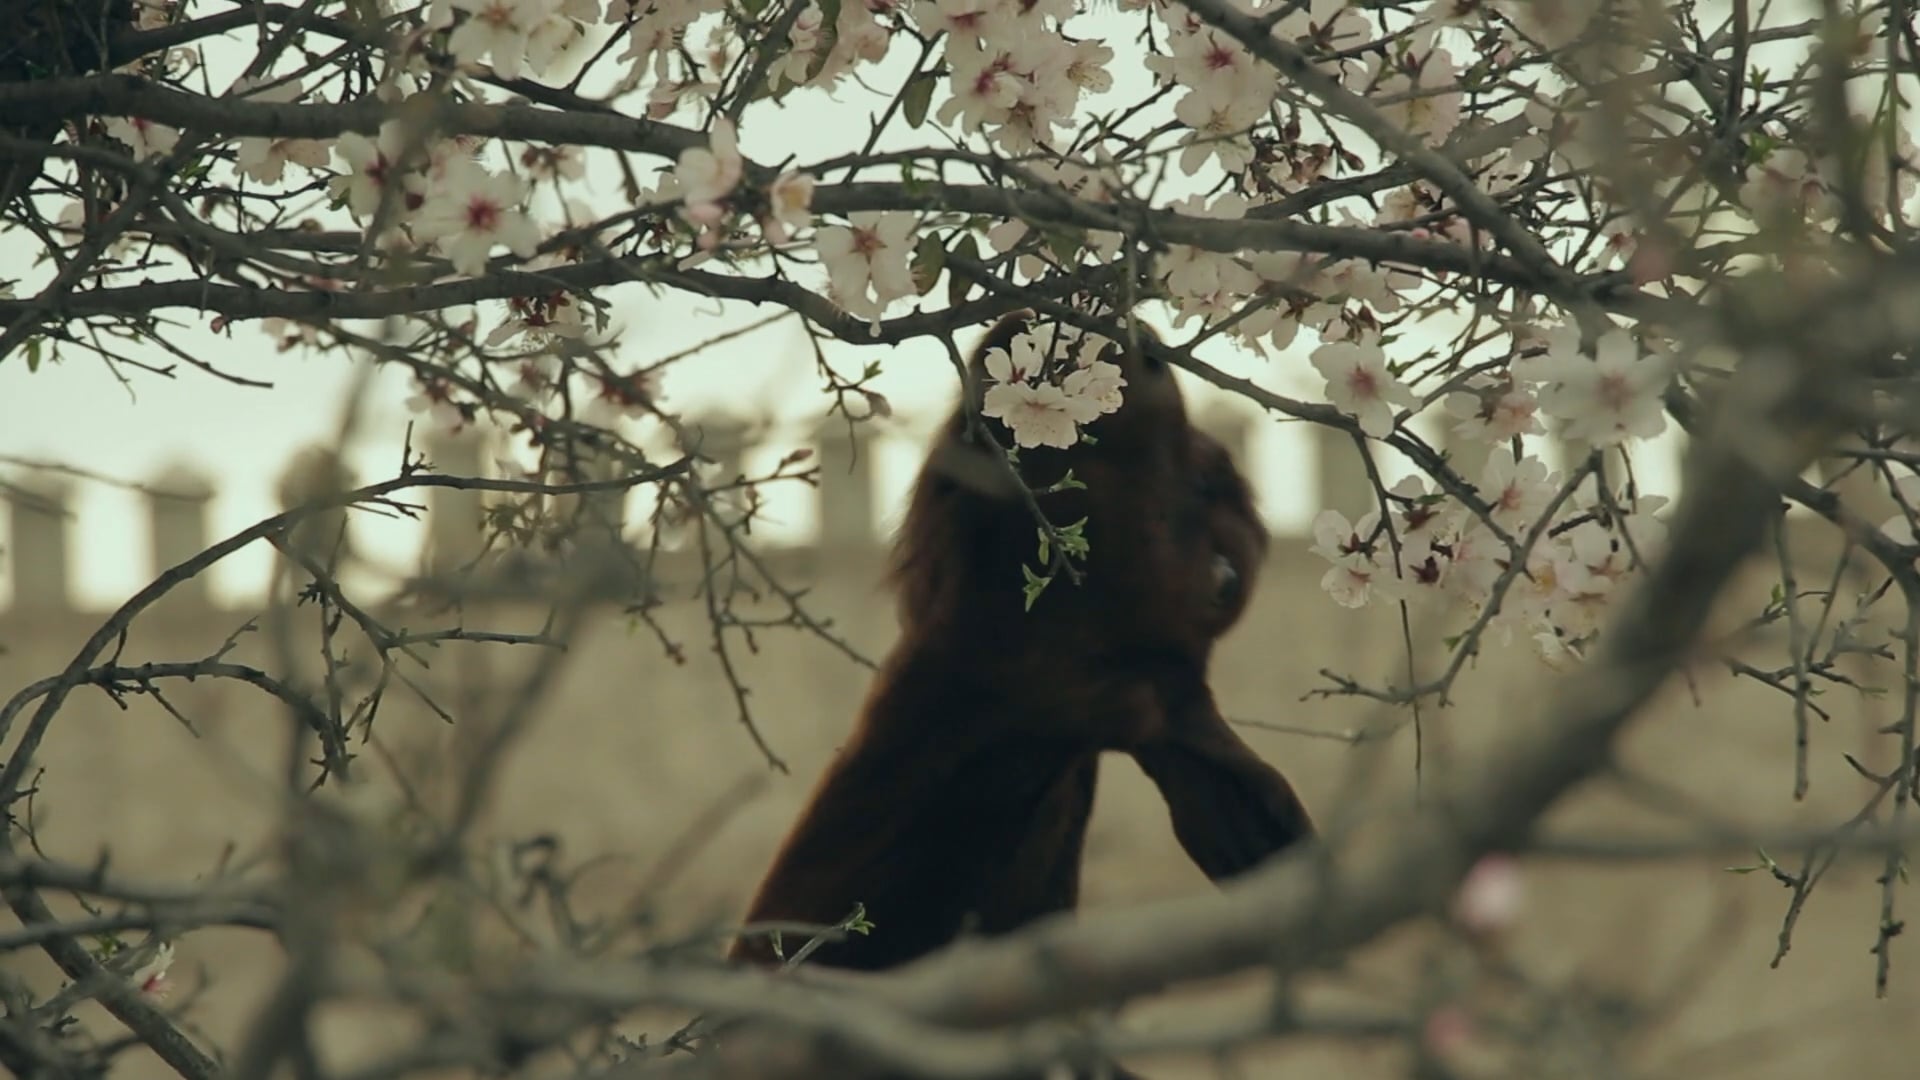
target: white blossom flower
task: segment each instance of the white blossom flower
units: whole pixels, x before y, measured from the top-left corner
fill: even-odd
[[[170,153],[178,143],[179,135],[177,129],[140,117],[112,117],[105,120],[104,128],[107,135],[128,145],[137,161]]]
[[[1410,95],[1401,100],[1379,105],[1380,112],[1403,131],[1433,145],[1443,142],[1459,124],[1462,95],[1457,85],[1455,65],[1448,50],[1436,49],[1422,56],[1409,55],[1404,62],[1418,68],[1417,74],[1394,68],[1378,81],[1372,93],[1382,97]]]
[[[1032,384],[1018,381],[997,383],[986,391],[981,410],[982,415],[1001,420],[1013,435],[1019,447],[1051,446],[1064,449],[1072,446],[1078,438],[1074,404],[1061,387],[1051,383]]]
[[[769,242],[775,244],[785,244],[795,230],[807,227],[812,222],[811,203],[816,179],[808,173],[788,172],[780,175],[768,188],[769,212],[762,220],[763,232]]]
[[[1321,511],[1313,523],[1315,542],[1310,551],[1334,563],[1322,578],[1321,585],[1342,607],[1362,608],[1367,602],[1375,585],[1391,577],[1390,571],[1378,564],[1373,548],[1373,535],[1378,525],[1378,512],[1370,511],[1352,524],[1338,511],[1330,508]]]
[[[416,232],[424,239],[434,240],[458,272],[472,277],[485,273],[487,259],[497,243],[505,246],[520,258],[532,257],[539,244],[539,230],[519,208],[526,196],[525,181],[511,173],[491,174],[477,165],[462,165],[451,168],[446,186],[429,198],[416,217]]]
[[[1516,462],[1512,450],[1506,446],[1496,446],[1489,454],[1479,482],[1475,485],[1479,494],[1490,506],[1493,519],[1510,530],[1531,524],[1553,499],[1556,477],[1540,459],[1529,455]]]
[[[1504,442],[1518,436],[1545,433],[1538,417],[1539,403],[1531,391],[1511,381],[1493,384],[1470,384],[1465,388],[1448,394],[1443,402],[1444,409],[1458,420],[1452,430],[1463,439],[1491,442]]]
[[[426,414],[433,423],[450,433],[459,433],[467,424],[467,416],[453,400],[451,384],[443,380],[424,381],[415,378],[415,392],[407,398],[405,404],[410,412]]]
[[[1064,78],[1084,90],[1094,93],[1105,93],[1111,88],[1113,80],[1107,66],[1113,59],[1115,52],[1100,39],[1089,39],[1073,43],[1070,59],[1064,71]]]
[[[1618,328],[1606,330],[1596,340],[1592,357],[1581,351],[1579,327],[1570,324],[1549,332],[1548,354],[1516,361],[1511,367],[1515,377],[1543,385],[1538,395],[1543,410],[1564,422],[1563,433],[1567,438],[1600,447],[1618,444],[1629,438],[1651,438],[1665,430],[1662,395],[1668,380],[1668,364],[1660,357],[1644,357],[1628,332]]]
[[[384,187],[400,182],[397,168],[402,146],[402,130],[399,120],[383,123],[376,141],[354,132],[343,133],[334,145],[334,152],[346,166],[347,172],[329,180],[330,194],[337,199],[343,199],[356,218],[366,218],[376,212]]]
[[[533,179],[580,180],[585,174],[584,152],[580,147],[571,145],[530,145],[521,152],[520,163]]]
[[[958,120],[961,131],[971,134],[987,124],[1001,125],[1007,122],[1015,105],[1020,101],[1024,80],[1012,70],[1012,58],[1005,52],[974,51],[961,53],[951,58],[951,96],[934,115],[942,125],[952,125]]]
[[[285,165],[289,160],[315,170],[324,168],[330,158],[326,144],[317,140],[280,137],[251,137],[239,139],[234,166],[240,173],[265,184],[277,184],[283,179]],[[294,102],[304,92],[300,80],[288,80],[258,91],[251,90],[259,80],[244,79],[237,81],[230,92],[259,102]]]
[[[912,10],[914,21],[923,33],[930,37],[943,32],[947,35],[945,48],[949,57],[967,51],[964,47],[1002,36],[1002,24],[1012,15],[999,0],[915,0]]]
[[[494,73],[505,79],[517,79],[529,51],[530,38],[534,30],[552,12],[552,0],[451,0],[453,6],[467,13],[468,17],[449,36],[447,50],[460,64],[474,64],[489,55]]]
[[[165,980],[174,958],[174,950],[171,943],[162,943],[150,960],[132,973],[129,980],[141,994],[163,1001],[170,995],[172,985]]]
[[[1071,401],[1088,402],[1094,416],[1115,412],[1122,404],[1122,388],[1127,384],[1120,367],[1110,362],[1097,360],[1088,362],[1068,374],[1061,385]]]
[[[984,366],[989,377],[997,383],[1011,383],[1028,381],[1037,377],[1046,357],[1036,337],[1030,332],[1015,334],[1006,348],[996,346],[987,350],[983,358]]]
[[[1310,361],[1326,380],[1328,398],[1336,408],[1355,417],[1364,434],[1382,440],[1393,431],[1395,407],[1413,408],[1419,404],[1419,397],[1388,370],[1385,355],[1376,343],[1340,341],[1322,345],[1310,355]]]
[[[849,312],[876,320],[888,302],[914,293],[910,264],[916,242],[917,218],[909,211],[861,212],[849,215],[849,226],[825,226],[816,230],[813,242],[841,304]],[[869,285],[875,295],[869,299]]]
[[[681,153],[674,175],[679,181],[682,194],[689,206],[720,201],[732,192],[744,175],[744,161],[738,150],[736,133],[732,121],[720,116],[713,123],[709,147],[690,147]]]

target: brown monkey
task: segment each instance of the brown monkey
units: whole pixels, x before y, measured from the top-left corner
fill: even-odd
[[[833,923],[863,902],[875,930],[821,947],[810,962],[867,970],[896,966],[951,942],[966,927],[997,934],[1076,905],[1083,843],[1102,749],[1132,751],[1168,801],[1177,835],[1197,864],[1215,880],[1239,872],[1313,831],[1286,780],[1252,753],[1221,720],[1204,681],[1212,641],[1240,618],[1267,544],[1246,485],[1222,445],[1191,427],[1173,373],[1157,360],[1110,345],[1103,354],[1127,379],[1121,409],[1087,425],[1094,442],[1020,451],[1020,479],[1037,492],[1072,471],[1084,486],[1038,496],[1051,522],[1084,520],[1090,550],[1081,585],[1056,580],[1025,612],[1020,567],[1036,554],[1036,525],[1003,464],[975,440],[984,434],[1008,442],[1000,425],[955,412],[921,472],[896,544],[891,578],[900,595],[902,637],[881,668],[851,739],[831,765],[755,896],[748,919]],[[986,355],[1028,328],[1030,315],[1015,315],[995,326],[972,357],[969,392],[980,400]],[[775,959],[766,938],[738,940],[730,955],[765,962]]]

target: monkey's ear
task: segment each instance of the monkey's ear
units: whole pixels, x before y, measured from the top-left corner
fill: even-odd
[[[1248,871],[1274,855],[1315,835],[1315,829],[1305,808],[1284,776],[1259,757],[1208,705],[1206,718],[1182,717],[1169,739],[1135,749],[1133,756],[1167,802],[1176,837],[1195,864],[1216,883]]]
[[[1038,314],[1031,308],[1021,308],[1008,313],[993,324],[968,356],[967,375],[970,391],[976,395],[982,392],[981,387],[985,380],[985,358],[987,353],[995,349],[1009,350],[1014,338],[1029,330]]]

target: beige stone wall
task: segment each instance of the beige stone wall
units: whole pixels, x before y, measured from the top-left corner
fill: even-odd
[[[695,608],[681,603],[665,613],[690,660],[674,666],[649,634],[612,615],[593,622],[504,777],[485,826],[494,835],[556,834],[573,862],[601,852],[617,859],[587,879],[582,896],[608,909],[633,902],[635,884],[742,780],[766,779],[653,898],[662,934],[733,918],[819,771],[853,719],[867,675],[824,644],[787,631],[761,634],[759,655],[741,658],[758,720],[793,772],[771,776],[737,721]],[[1717,859],[1684,863],[1529,864],[1529,907],[1515,949],[1533,974],[1591,1001],[1617,996],[1648,1012],[1641,1076],[1910,1077],[1920,1061],[1920,955],[1910,941],[1897,953],[1894,997],[1876,1002],[1871,990],[1877,863],[1840,863],[1799,922],[1790,955],[1769,970],[1787,893],[1764,876],[1727,874]],[[231,843],[243,857],[267,837],[288,719],[277,703],[232,683],[169,687],[169,699],[195,726],[190,733],[149,698],[119,706],[94,690],[77,692],[44,747],[35,816],[50,854],[83,861],[110,844],[115,868],[128,874],[181,876],[211,867]],[[1706,666],[1670,689],[1627,741],[1625,760],[1731,821],[1829,823],[1855,811],[1867,790],[1839,755],[1884,768],[1893,747],[1872,732],[1891,716],[1836,692],[1821,699],[1835,717],[1813,730],[1813,792],[1793,803],[1791,710],[1780,696]],[[1220,648],[1213,684],[1227,714],[1341,731],[1380,718],[1352,700],[1301,700],[1327,666],[1378,680],[1404,671],[1396,615],[1338,609],[1316,586],[1322,567],[1299,538],[1281,538],[1249,617]],[[1155,795],[1131,763],[1112,759],[1105,769],[1085,873],[1088,908],[1210,889],[1177,848]],[[890,601],[877,590],[875,545],[843,513],[871,513],[844,488],[830,487],[829,545],[780,560],[814,585],[813,604],[870,656],[884,652],[893,634]],[[1427,770],[1468,762],[1485,739],[1530,722],[1548,671],[1520,647],[1490,650],[1467,675],[1453,708],[1424,715],[1422,735]],[[1249,730],[1248,740],[1294,778],[1311,806],[1324,815],[1346,790],[1411,789],[1414,732],[1402,729],[1372,755],[1335,741]],[[229,1041],[273,976],[277,957],[260,934],[212,930],[184,940],[176,969],[184,987],[207,980],[190,1018],[216,1039]],[[67,610],[35,569],[16,565],[16,607],[0,616],[0,692],[60,670],[101,615]],[[128,662],[198,659],[254,613],[217,610],[189,597],[162,605],[138,625],[123,654]],[[461,645],[438,649],[423,680],[458,714],[507,684],[531,655],[518,647]],[[1244,1056],[1242,1076],[1404,1076],[1399,1055],[1308,1040]],[[381,741],[428,772],[457,758],[463,735],[396,691],[377,721]],[[1353,960],[1355,983],[1386,999],[1414,994],[1433,938],[1419,929],[1397,932]],[[1660,811],[1599,784],[1554,816],[1554,825],[1661,824]],[[1264,993],[1259,979],[1191,989],[1128,1017],[1143,1026],[1183,1012],[1245,1007]],[[378,1027],[346,1016],[329,1027],[328,1048],[349,1057],[372,1048]],[[1165,1080],[1215,1075],[1204,1061],[1139,1062]],[[505,608],[489,615],[490,628],[533,629],[538,611]],[[162,549],[197,544],[190,518],[156,530]],[[21,537],[19,510],[9,557],[47,550],[44,538]],[[255,633],[235,653],[278,669]],[[301,654],[311,656],[311,612],[295,613]],[[0,965],[45,974],[39,958],[14,952]],[[124,1077],[164,1075],[151,1060],[127,1059]],[[1682,1063],[1669,1055],[1690,1046],[1709,1048]]]

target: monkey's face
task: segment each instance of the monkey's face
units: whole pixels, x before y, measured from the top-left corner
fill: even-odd
[[[1206,521],[1205,533],[1210,550],[1205,576],[1193,585],[1207,599],[1201,619],[1204,634],[1217,638],[1238,621],[1251,598],[1268,546],[1268,533],[1257,512],[1249,485],[1236,467],[1223,444],[1197,429],[1191,433],[1190,465],[1193,487],[1192,498]]]

